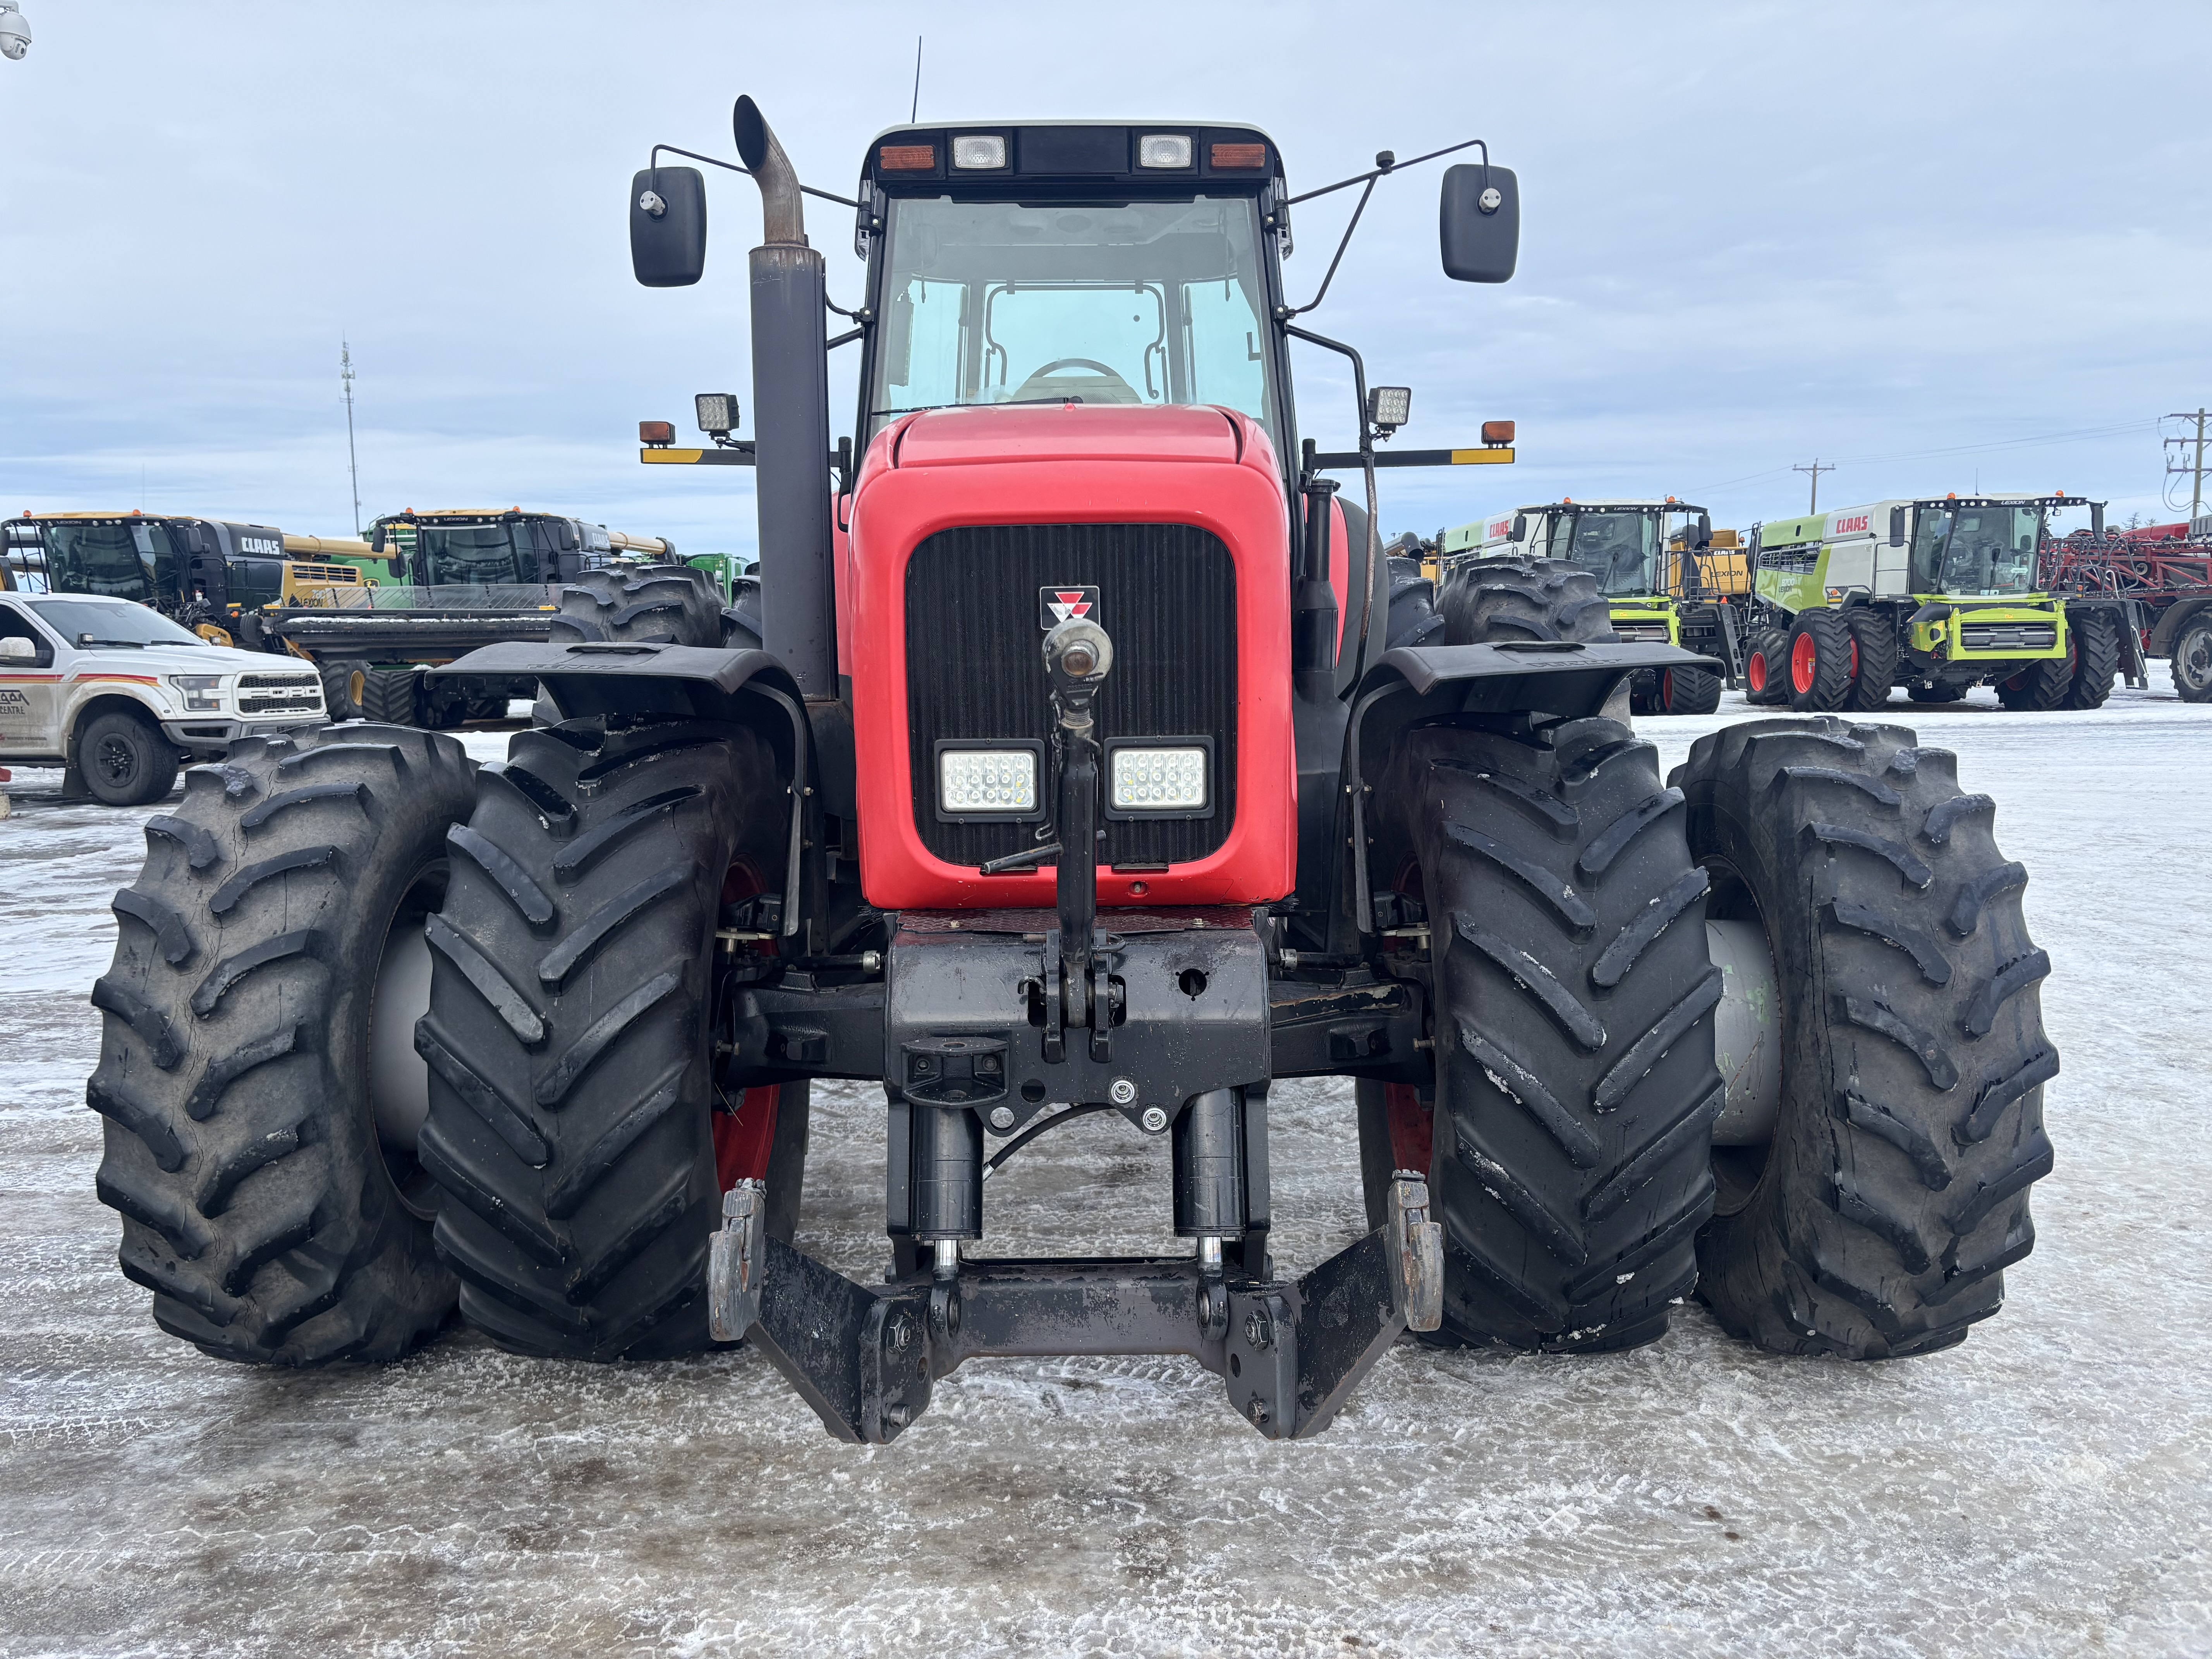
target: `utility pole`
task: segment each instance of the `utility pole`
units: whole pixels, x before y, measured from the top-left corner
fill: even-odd
[[[348,420],[349,472],[353,505],[354,535],[357,540],[360,536],[360,501],[358,494],[357,458],[356,453],[353,405],[353,386],[356,376],[350,362],[349,345],[342,337],[342,362],[341,376]]]
[[[1811,498],[1808,506],[1808,514],[1817,514],[1818,477],[1823,471],[1832,471],[1836,470],[1836,464],[1821,465],[1816,458],[1812,465],[1795,465],[1790,470],[1811,474]]]
[[[2166,417],[2193,422],[2196,428],[2194,438],[2185,436],[2166,439],[2165,443],[2168,449],[2179,447],[2185,457],[2193,445],[2195,459],[2190,464],[2178,466],[2169,463],[2165,470],[2169,475],[2187,473],[2192,477],[2192,492],[2190,518],[2192,524],[2203,514],[2208,410],[2201,407],[2197,411],[2172,413]]]

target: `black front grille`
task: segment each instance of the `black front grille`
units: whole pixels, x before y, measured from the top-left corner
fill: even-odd
[[[911,783],[915,822],[925,846],[946,862],[970,867],[1035,844],[1036,823],[945,823],[937,817],[933,746],[939,738],[1036,738],[1051,741],[1048,684],[1042,662],[1039,590],[1047,586],[1099,589],[1097,618],[1115,642],[1115,663],[1098,702],[1102,738],[1212,736],[1218,809],[1209,819],[1105,820],[1101,865],[1158,865],[1189,862],[1214,852],[1228,836],[1235,810],[1237,647],[1234,564],[1227,546],[1206,530],[1175,525],[967,526],[940,532],[917,546],[908,568],[905,595]],[[1055,801],[1048,769],[1040,784],[1048,814]]]
[[[2056,624],[2016,623],[1978,624],[1966,623],[1961,626],[1961,645],[1966,650],[1975,651],[2019,650],[2049,650],[2056,645]]]

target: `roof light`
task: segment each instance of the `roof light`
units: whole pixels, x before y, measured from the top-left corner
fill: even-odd
[[[1483,422],[1480,430],[1481,441],[1486,446],[1510,446],[1515,442],[1516,422],[1510,420]]]
[[[1217,169],[1258,168],[1266,166],[1267,147],[1263,143],[1216,143],[1210,146],[1209,156],[1212,167]]]
[[[878,165],[881,171],[933,171],[936,165],[934,144],[913,144],[902,145],[887,144],[879,147]]]
[[[647,446],[665,447],[672,444],[674,437],[672,422],[663,421],[641,421],[638,425],[640,441]],[[409,507],[407,512],[411,514],[415,510]]]
[[[1139,164],[1144,168],[1184,169],[1193,166],[1193,143],[1189,136],[1183,134],[1147,134],[1140,137],[1139,145]]]
[[[959,169],[1003,169],[1007,164],[1006,139],[1001,135],[959,135],[951,139],[951,157],[953,167]]]

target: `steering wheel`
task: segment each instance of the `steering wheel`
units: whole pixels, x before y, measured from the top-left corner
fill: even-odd
[[[1040,385],[1047,377],[1063,368],[1079,368],[1092,371],[1109,380],[1127,395],[1127,400],[1133,404],[1141,401],[1133,386],[1110,366],[1092,359],[1079,357],[1064,357],[1048,363],[1030,373],[1016,390],[1016,397],[1009,401],[1024,401],[1023,396],[1036,387],[1040,395],[1049,395],[1050,387]]]

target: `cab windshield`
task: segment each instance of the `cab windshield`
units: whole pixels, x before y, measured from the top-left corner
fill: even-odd
[[[74,646],[204,646],[206,641],[153,611],[132,605],[103,604],[52,598],[33,598],[23,600],[44,623]]]
[[[46,523],[41,526],[49,582],[52,591],[100,595],[151,604],[177,591],[176,559],[167,526],[156,521],[126,520],[101,523]]]
[[[1571,562],[1590,571],[1596,577],[1601,592],[1607,596],[1650,595],[1658,590],[1656,566],[1660,544],[1660,514],[1646,509],[1620,510],[1589,509],[1571,512],[1554,518],[1549,529],[1547,557]]]
[[[517,520],[512,523],[447,525],[422,523],[416,526],[416,547],[422,567],[422,586],[506,584],[533,580],[537,572],[526,523]]]
[[[1911,554],[1911,580],[1913,592],[1965,597],[1991,597],[2024,594],[2035,591],[2043,509],[2035,506],[1959,506],[1947,503],[1920,506]]]
[[[1267,291],[1256,204],[1250,197],[1197,198],[1179,201],[1079,202],[1059,205],[931,198],[894,198],[886,228],[881,329],[867,400],[871,433],[902,412],[947,406],[1072,401],[1110,405],[1224,404],[1273,428]]]

